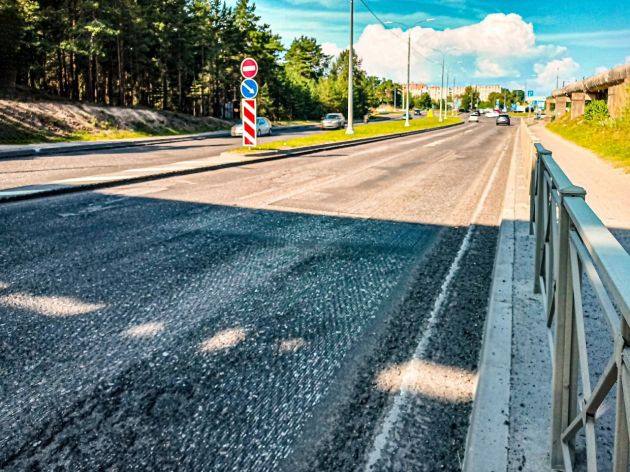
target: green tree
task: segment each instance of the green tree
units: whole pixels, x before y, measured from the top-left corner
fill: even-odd
[[[429,93],[425,92],[420,96],[420,97],[418,101],[417,106],[424,109],[430,109],[432,105],[432,101]]]
[[[471,86],[466,86],[464,93],[461,98],[462,100],[462,108],[468,109],[472,109],[476,106],[479,101],[480,96],[478,90],[477,90]]]

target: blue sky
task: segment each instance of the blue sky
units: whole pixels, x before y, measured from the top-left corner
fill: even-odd
[[[370,14],[361,0],[355,0],[355,47],[368,73],[403,81],[405,74],[407,32],[412,36],[412,81],[438,83],[443,50],[449,74],[458,83],[499,84],[513,88],[524,88],[525,83],[538,94],[546,94],[555,86],[557,76],[560,83],[591,75],[602,69],[630,61],[630,0],[566,1],[504,1],[500,2],[459,0],[424,1],[402,0],[363,0],[385,22],[399,22],[409,25],[426,18],[435,19],[410,30],[394,23],[383,26]],[[349,40],[349,0],[257,0],[257,12],[273,31],[281,35],[286,46],[297,36],[304,35],[315,37],[330,54],[347,47]]]

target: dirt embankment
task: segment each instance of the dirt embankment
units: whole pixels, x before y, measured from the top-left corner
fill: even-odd
[[[42,142],[76,140],[117,139],[121,138],[203,132],[229,128],[230,122],[210,117],[195,117],[179,113],[149,109],[113,107],[76,103],[69,103],[50,101],[21,101],[1,99],[0,104],[0,144],[20,144]]]

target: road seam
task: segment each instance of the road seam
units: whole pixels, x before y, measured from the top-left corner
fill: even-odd
[[[515,255],[516,185],[517,152],[520,137],[517,132],[512,153],[508,181],[505,194],[494,269],[490,300],[485,326],[479,365],[479,375],[467,437],[463,468],[464,472],[486,471],[491,472],[503,472],[507,470],[509,446],[509,427],[511,384],[512,327],[513,307],[513,276]]]
[[[464,238],[443,282],[428,319],[427,325],[411,359],[421,360],[425,355],[432,335],[438,320],[438,316],[447,297],[451,283],[457,273],[461,262],[470,245],[471,239],[476,227],[475,221],[477,221],[483,210],[487,198],[496,178],[501,162],[507,153],[504,150],[496,163],[470,220],[471,221]],[[413,381],[411,377],[413,373],[411,369],[407,369],[403,374],[400,390],[396,397],[383,422],[380,431],[375,437],[372,448],[368,455],[364,471],[371,472],[373,468],[381,458],[392,428],[398,423],[402,406],[406,401],[409,394],[409,388]]]

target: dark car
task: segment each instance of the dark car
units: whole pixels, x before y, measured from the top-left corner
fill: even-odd
[[[505,125],[510,126],[510,116],[507,114],[501,113],[496,119],[496,124],[497,126],[501,125]]]
[[[414,109],[414,115],[418,116],[422,116],[422,113],[420,109]]]

